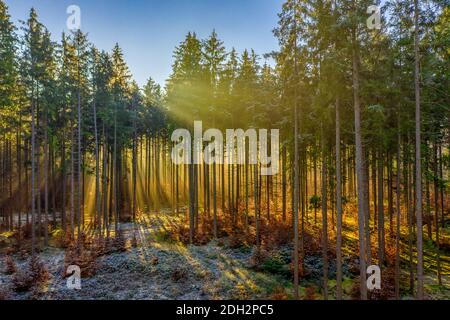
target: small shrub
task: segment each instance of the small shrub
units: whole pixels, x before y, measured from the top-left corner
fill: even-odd
[[[322,250],[321,252],[322,247],[320,241],[320,239],[314,236],[314,234],[318,234],[319,231],[315,230],[312,230],[308,232],[305,232],[304,237],[304,255],[307,256],[313,256],[318,254],[322,254]]]
[[[20,232],[22,236],[20,237],[23,239],[31,239],[32,235],[32,225],[29,221],[29,223],[24,224],[21,229]]]
[[[133,222],[133,218],[132,215],[128,214],[124,215],[121,215],[123,216],[119,217],[121,223],[129,223]]]
[[[177,266],[172,270],[171,274],[171,278],[173,282],[182,282],[186,281],[188,277],[188,273],[186,269],[179,266]]]
[[[118,230],[115,236],[113,245],[116,251],[121,252],[123,252],[127,250],[126,244],[126,240],[124,236],[122,231]]]
[[[29,256],[29,252],[25,249],[23,249],[19,251],[19,255],[20,259],[25,260],[26,258],[27,260]]]
[[[393,268],[388,268],[382,271],[382,278],[381,288],[380,290],[376,289],[371,292],[369,292],[369,296],[371,300],[387,300],[391,298],[395,297],[395,269]]]
[[[30,270],[33,276],[33,278],[38,284],[46,282],[49,278],[49,274],[44,264],[39,258],[37,255],[33,255],[30,261]]]
[[[310,206],[309,207],[310,210],[316,209],[316,210],[320,209],[321,205],[321,199],[318,195],[314,195],[310,198],[309,202]]]
[[[278,287],[274,289],[270,297],[271,300],[288,300],[288,296],[284,288],[280,287]]]
[[[311,300],[316,300],[316,291],[314,287],[308,287],[306,288],[305,289],[305,293],[304,300],[313,301]]]
[[[242,234],[238,234],[234,233],[229,237],[228,246],[229,248],[236,249],[243,247],[245,244],[245,238]]]
[[[10,255],[7,255],[5,259],[5,264],[6,266],[5,270],[5,274],[10,275],[14,274],[17,270],[17,269],[16,265],[13,259]]]
[[[152,258],[150,262],[152,266],[158,265],[159,261],[159,258],[155,256],[155,257]]]
[[[82,277],[90,277],[94,275],[97,268],[97,264],[96,260],[99,251],[95,250],[90,250],[85,248],[81,245],[72,245],[66,250],[65,259],[65,264],[64,273],[70,265],[75,265],[80,267]],[[66,274],[63,275],[65,278]]]
[[[308,271],[304,269],[304,263],[302,263],[301,259],[299,259],[298,264],[298,274],[299,278],[303,278],[308,275]],[[289,265],[290,273],[292,276],[293,277],[294,277],[295,271],[295,267],[294,269],[295,263],[294,265],[294,260],[292,257],[292,260]]]
[[[168,231],[164,230],[160,230],[156,232],[155,233],[154,238],[155,236],[155,241],[158,242],[170,243],[174,241],[176,237],[170,234]]]
[[[342,202],[342,206],[346,206],[349,202],[350,204],[350,199],[346,196],[342,195],[341,200]]]
[[[201,229],[195,234],[195,239],[194,241],[196,245],[205,245],[209,243],[213,238],[213,236],[210,229],[205,227],[204,224]]]
[[[266,223],[261,226],[261,234],[263,239],[263,243],[268,250],[274,250],[279,248],[292,242],[292,232],[291,227],[288,223],[284,222],[277,223]]]
[[[73,242],[74,241],[72,233],[68,232],[64,232],[63,230],[58,230],[53,233],[55,240],[55,245],[56,247],[65,249],[69,247]]]
[[[360,300],[361,296],[360,285],[359,279],[355,279],[358,280],[354,282],[352,287],[350,295],[353,300]]]
[[[358,261],[353,261],[349,263],[348,271],[353,275],[358,276],[360,272],[359,265]]]
[[[261,269],[263,269],[262,270],[270,273],[275,274],[283,273],[283,270],[285,270],[285,263],[283,259],[279,254],[273,253],[263,262]]]
[[[268,258],[269,254],[268,252],[258,247],[254,247],[253,251],[250,258],[250,265],[251,267],[256,269],[260,269],[262,265],[265,261]]]
[[[159,233],[158,237],[159,237],[165,242],[180,242],[184,244],[190,244],[190,235],[189,224],[179,225],[174,227],[173,231],[166,231]],[[204,245],[210,242],[213,238],[213,237],[209,229],[205,226],[201,226],[194,231],[193,238],[193,244],[198,245]]]
[[[86,247],[90,245],[91,243],[91,241],[87,234],[84,232],[79,232],[81,233],[77,236],[77,240],[76,240],[79,245]]]
[[[15,275],[12,280],[13,285],[16,292],[25,292],[29,290],[33,285],[34,284],[33,279],[33,277],[29,270],[19,270]]]
[[[49,279],[49,275],[47,270],[45,266],[41,261],[37,255],[33,255],[30,260],[27,267],[23,270],[20,270],[16,272],[12,280],[13,285],[16,292],[24,292],[29,290],[34,287],[38,287],[44,283]]]

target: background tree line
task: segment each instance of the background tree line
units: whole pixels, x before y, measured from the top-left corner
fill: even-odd
[[[298,298],[298,287],[302,274],[307,234],[319,234],[323,260],[323,297],[328,298],[328,265],[333,249],[337,264],[337,299],[342,298],[342,270],[345,241],[345,214],[353,217],[357,224],[360,275],[366,275],[366,266],[376,264],[395,273],[395,297],[400,297],[401,255],[407,254],[410,290],[423,299],[423,236],[437,248],[433,253],[441,285],[440,233],[446,226],[448,211],[449,125],[449,6],[445,1],[385,1],[382,30],[369,30],[366,25],[368,1],[343,0],[324,1],[287,0],[282,7],[274,34],[279,41],[280,50],[260,56],[252,50],[227,50],[215,30],[204,40],[191,31],[174,50],[172,72],[163,91],[151,78],[142,89],[134,82],[118,45],[109,53],[97,50],[82,31],[62,34],[60,43],[55,43],[33,8],[27,21],[20,23],[21,32],[13,25],[4,2],[0,0],[0,210],[3,229],[13,231],[30,227],[32,251],[48,244],[49,231],[58,227],[73,237],[90,228],[101,237],[117,234],[123,222],[137,222],[141,213],[170,207],[174,212],[185,214],[188,242],[196,243],[205,235],[217,239],[228,227],[248,236],[257,251],[267,243],[266,228],[287,226],[293,245],[294,296]],[[205,128],[281,128],[281,173],[276,176],[260,176],[259,165],[220,164],[175,166],[170,160],[171,132],[180,127],[192,128],[194,120],[202,120]],[[366,277],[360,277],[360,297],[367,299]],[[24,231],[18,233],[21,242]]]

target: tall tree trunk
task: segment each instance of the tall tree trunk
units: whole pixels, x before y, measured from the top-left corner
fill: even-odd
[[[119,229],[118,222],[118,209],[119,203],[118,192],[117,187],[119,182],[118,171],[118,161],[117,157],[118,153],[117,132],[117,106],[115,106],[114,119],[114,142],[113,159],[112,174],[111,176],[113,189],[112,193],[113,199],[113,206],[114,219],[115,233],[116,237]]]
[[[431,212],[431,201],[430,186],[430,182],[426,173],[425,184],[425,194],[426,220],[426,224],[427,234],[429,239],[432,240],[432,220],[433,220]],[[425,171],[429,173],[430,165],[430,160],[429,156],[430,150],[427,150],[425,154]],[[428,148],[428,143],[426,143],[426,144]]]
[[[342,300],[342,198],[341,185],[342,181],[341,174],[341,145],[340,122],[340,103],[339,98],[336,98],[336,161],[336,197],[337,219],[337,237],[336,241],[337,277],[337,285],[336,296],[337,300]]]
[[[191,163],[187,166],[189,166],[189,237],[191,246],[193,244],[194,236],[194,229],[195,225],[194,224],[195,206],[194,181],[194,165],[195,164]]]
[[[317,156],[317,144],[315,140],[314,143],[314,160],[313,158],[314,164],[314,196],[317,197]],[[314,204],[314,223],[316,226],[317,222],[317,207],[315,203]]]
[[[367,300],[366,272],[365,231],[365,214],[364,210],[365,206],[364,185],[363,147],[362,143],[361,124],[361,112],[359,92],[359,55],[356,40],[356,30],[352,29],[352,36],[353,40],[352,51],[353,79],[354,111],[355,115],[355,138],[357,183],[358,195],[358,221],[359,243],[360,282],[360,291],[362,300]]]
[[[377,160],[378,168],[378,210],[378,262],[381,269],[384,263],[385,245],[385,239],[384,216],[384,201],[383,182],[384,178],[383,173],[384,166],[383,161],[383,155],[381,151],[378,152],[378,162]]]
[[[22,182],[22,160],[21,139],[22,116],[20,113],[19,128],[17,134],[16,151],[17,155],[17,159],[18,181],[19,188],[18,203],[18,243],[20,248],[21,242],[21,233],[20,235],[21,229],[22,211],[23,207],[22,202],[22,194],[21,190],[22,190],[21,186]]]
[[[410,153],[408,149],[404,160],[406,169],[405,171],[406,179],[405,187],[406,185],[405,191],[407,207],[408,231],[408,245],[409,267],[409,285],[411,294],[413,294],[414,288],[414,283],[413,258],[413,208],[412,203],[413,199],[411,186],[413,181],[411,177],[412,173],[410,161]],[[408,134],[408,143],[410,142],[410,138]]]
[[[134,103],[133,108],[134,112],[133,127],[133,139],[132,162],[132,186],[133,200],[132,213],[133,223],[136,223],[137,198],[137,159],[138,155],[137,154],[137,123],[136,125],[137,117],[137,107]]]
[[[395,297],[398,301],[400,298],[400,241],[401,233],[400,235],[401,229],[400,231],[401,223],[401,150],[400,127],[398,123],[397,149],[397,167],[396,190],[396,229],[395,252],[396,256],[395,257]]]
[[[100,186],[100,174],[99,170],[100,166],[99,151],[99,143],[97,125],[97,113],[96,102],[94,99],[93,103],[94,123],[95,149],[95,188],[96,202],[96,206],[97,228],[98,226],[100,233],[101,231],[101,209]]]
[[[38,242],[38,247],[40,244],[42,233],[42,221],[41,198],[41,182],[40,149],[41,143],[40,138],[41,128],[40,109],[39,98],[38,94],[36,101],[36,120],[35,143],[35,147],[36,155],[35,153],[36,161],[36,184],[37,218],[38,228],[37,232]],[[37,87],[37,93],[39,90]]]
[[[61,149],[61,157],[60,161],[61,161],[60,167],[61,165],[62,177],[62,202],[61,206],[62,216],[61,220],[62,219],[61,223],[64,234],[67,230],[66,206],[66,201],[67,179],[67,171],[66,150],[66,144],[65,140],[66,136],[64,130],[62,134]]]
[[[328,256],[328,239],[327,204],[327,162],[325,142],[325,135],[322,123],[321,133],[322,139],[321,145],[322,153],[321,151],[322,161],[322,247],[323,269],[323,292],[324,300],[328,300]]]
[[[414,19],[415,31],[414,44],[415,66],[415,119],[415,123],[416,157],[416,213],[417,235],[417,282],[418,280],[417,289],[417,298],[421,301],[424,297],[423,261],[423,231],[422,224],[423,226],[422,215],[422,179],[421,156],[421,122],[420,89],[419,40],[419,9],[418,0],[414,0]]]
[[[36,199],[35,192],[35,170],[36,166],[35,153],[36,152],[35,147],[36,128],[35,127],[35,102],[33,97],[32,102],[31,114],[32,118],[31,123],[31,221],[32,243],[32,255],[34,255],[36,250],[35,227],[35,204]]]
[[[74,157],[75,149],[74,151],[75,145],[74,129],[71,129],[71,138],[72,142],[71,147],[71,182],[70,180],[71,188],[71,195],[70,202],[71,200],[70,211],[70,227],[72,237],[74,235],[75,203],[75,168]]]
[[[221,166],[221,200],[222,214],[226,213],[225,212],[225,164],[224,162]]]
[[[25,196],[27,204],[25,208],[26,212],[26,224],[28,225],[30,221],[30,215],[29,211],[31,210],[30,197],[29,196],[31,186],[30,185],[28,169],[28,165],[26,165],[25,168],[25,176],[26,192]],[[30,156],[29,152],[30,148],[30,139],[25,139],[24,156],[25,163],[30,163]],[[30,205],[30,207],[27,206]],[[30,208],[30,210],[27,209]]]
[[[108,165],[108,153],[107,136],[105,132],[105,126],[103,123],[102,131],[104,139],[103,140],[103,149],[102,147],[103,155],[102,177],[103,183],[102,181],[103,187],[103,216],[102,233],[101,231],[102,237],[104,236],[104,232],[105,230],[109,230],[108,211],[108,191],[107,193],[108,188],[107,175],[108,169],[107,171]]]
[[[438,167],[438,149],[435,141],[433,148],[434,162],[434,208],[435,214],[434,218],[435,222],[436,252],[436,260],[437,268],[438,284],[442,287],[442,273],[441,268],[440,247],[440,243],[439,228],[440,230],[439,221],[439,207],[438,202],[439,194]],[[431,220],[429,223],[431,224]]]
[[[393,189],[392,185],[393,181],[393,160],[390,153],[388,153],[387,160],[388,180],[388,206],[389,220],[389,224],[390,234],[393,235],[393,206]]]
[[[373,211],[374,229],[378,228],[378,218],[377,193],[377,160],[376,153],[374,150],[372,153],[372,159],[371,163],[372,171],[372,193],[373,199]]]

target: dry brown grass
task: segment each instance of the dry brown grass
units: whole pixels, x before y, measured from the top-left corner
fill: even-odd
[[[93,250],[85,248],[85,246],[81,244],[72,244],[66,250],[64,263],[65,265],[64,272],[63,276],[67,276],[65,272],[70,265],[75,265],[80,267],[82,277],[90,277],[94,275],[97,268],[97,264],[96,260],[98,255],[98,251]]]
[[[288,296],[285,289],[281,287],[280,287],[275,288],[275,289],[270,296],[270,300],[288,300]]]
[[[305,288],[305,293],[304,300],[312,301],[313,300],[317,300],[316,293],[316,289],[313,287],[309,287]]]
[[[180,266],[175,266],[171,273],[171,280],[174,282],[183,282],[187,280],[188,276],[188,272],[184,267]]]
[[[5,274],[10,275],[16,273],[17,269],[16,265],[13,259],[10,255],[7,255],[5,258]]]
[[[252,252],[252,254],[249,261],[252,268],[259,269],[262,264],[269,258],[270,254],[269,252],[262,248],[255,247]]]
[[[8,289],[9,288],[3,287],[1,288],[0,289],[0,301],[2,301],[9,300],[11,295]]]

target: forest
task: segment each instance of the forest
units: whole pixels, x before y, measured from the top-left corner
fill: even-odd
[[[56,43],[35,9],[30,9],[28,20],[14,24],[4,0],[0,0],[0,300],[57,299],[191,299],[352,300],[450,299],[450,228],[449,203],[450,7],[447,0],[388,0],[381,2],[381,27],[369,29],[367,8],[375,3],[367,0],[286,0],[278,11],[278,24],[273,26],[273,36],[278,40],[279,49],[270,53],[228,48],[215,30],[202,40],[194,30],[187,31],[183,42],[174,45],[172,71],[164,86],[150,78],[143,88],[134,81],[119,43],[109,52],[98,50],[81,29],[62,34]],[[271,140],[272,129],[279,129],[277,174],[263,176],[261,158],[251,161],[249,153],[239,164],[227,160],[239,155],[236,148],[216,150],[226,161],[175,164],[172,157],[174,130],[184,128],[194,136],[194,121],[202,121],[203,129],[216,128],[225,135],[226,129],[267,129]],[[381,282],[375,288],[368,285],[368,267],[379,267]],[[79,287],[72,291],[66,283],[79,273]]]

